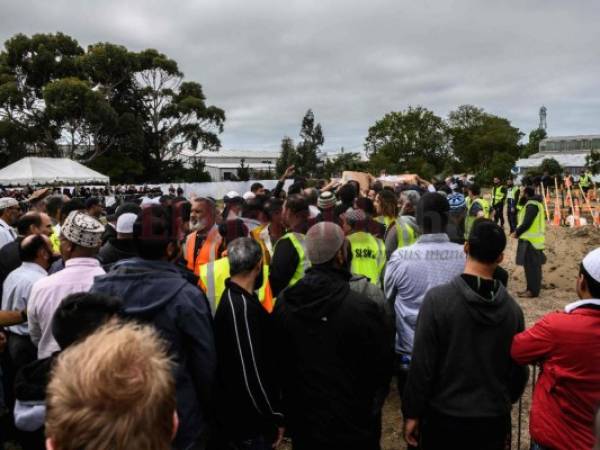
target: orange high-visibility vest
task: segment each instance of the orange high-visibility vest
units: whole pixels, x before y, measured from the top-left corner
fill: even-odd
[[[222,241],[222,237],[219,233],[216,225],[214,225],[209,232],[197,255],[194,254],[197,236],[197,232],[193,232],[188,235],[186,242],[186,254],[187,268],[192,271],[197,275],[199,275],[199,269],[200,265],[215,261],[218,257],[218,249]]]

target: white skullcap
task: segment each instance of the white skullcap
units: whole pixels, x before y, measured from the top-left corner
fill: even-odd
[[[256,196],[253,192],[249,191],[243,194],[243,199],[245,200],[254,199]]]
[[[19,206],[19,202],[15,199],[11,197],[2,197],[4,198],[0,198],[0,210],[3,210],[10,207]]]
[[[600,282],[600,248],[596,248],[598,249],[593,250],[587,254],[584,258],[582,262],[583,266],[587,272],[595,281]]]
[[[133,213],[125,213],[120,215],[117,221],[116,229],[117,233],[126,234],[133,234],[133,226],[137,218],[137,215]]]

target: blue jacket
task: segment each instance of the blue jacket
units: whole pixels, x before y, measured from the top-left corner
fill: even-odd
[[[108,274],[96,278],[91,291],[116,296],[123,299],[125,315],[141,322],[153,324],[168,345],[170,355],[175,364],[174,375],[176,383],[177,409],[180,422],[180,426],[173,446],[180,450],[187,450],[205,441],[208,430],[208,422],[213,420],[211,396],[216,376],[216,353],[211,312],[206,298],[200,289],[188,282],[183,276],[180,270],[170,263],[163,261],[151,261],[138,258],[133,258],[117,262]]]

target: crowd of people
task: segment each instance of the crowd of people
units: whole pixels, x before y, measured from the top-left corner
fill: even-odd
[[[527,330],[521,308],[508,291],[509,275],[502,265],[508,238],[518,239],[517,263],[524,266],[527,284],[523,299],[540,295],[546,220],[535,186],[496,179],[490,196],[483,196],[480,187],[465,179],[452,178],[438,184],[390,185],[376,180],[365,190],[356,181],[312,187],[300,176],[284,191],[284,183],[294,172],[291,166],[272,191],[255,182],[247,193],[228,192],[222,200],[205,197],[184,198],[182,191],[156,196],[157,201],[145,202],[140,195],[107,209],[96,195],[82,200],[48,190],[22,203],[11,196],[0,198],[0,249],[2,384],[2,439],[17,441],[23,449],[88,450],[96,449],[261,450],[276,448],[287,438],[295,450],[379,450],[383,407],[391,388],[400,391],[405,439],[409,448],[501,450],[511,443],[511,406],[521,397],[530,376],[528,365],[540,364],[530,416],[531,449],[590,449],[595,446],[594,419],[600,403],[600,248],[583,257],[572,302],[559,312],[551,312]]]

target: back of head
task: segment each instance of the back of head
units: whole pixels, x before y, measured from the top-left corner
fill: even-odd
[[[218,229],[219,233],[223,239],[223,243],[226,247],[231,242],[239,238],[243,237],[247,237],[249,233],[248,229],[244,222],[240,219],[234,219],[223,222],[218,225]]]
[[[262,251],[259,244],[254,239],[246,237],[242,237],[234,240],[227,245],[227,257],[229,261],[230,271],[230,275],[233,276],[240,274],[247,273],[253,270],[262,258]]]
[[[344,232],[340,226],[332,222],[319,222],[311,227],[306,234],[305,243],[307,256],[310,262],[314,265],[330,264],[344,244],[345,240]]]
[[[20,236],[26,236],[31,234],[31,227],[33,226],[39,229],[42,225],[42,221],[41,214],[36,212],[28,212],[19,218],[16,224],[17,231]]]
[[[468,187],[468,189],[469,193],[475,196],[477,196],[481,195],[481,189],[479,185],[473,184]]]
[[[468,239],[469,252],[469,256],[480,263],[489,264],[495,264],[503,253],[506,246],[506,237],[502,228],[489,219],[477,219],[474,223]]]
[[[165,345],[152,328],[130,324],[113,324],[104,327],[81,342],[64,351],[57,359],[47,391],[46,434],[56,450],[101,450],[105,449],[122,450],[142,449],[149,450],[169,450],[174,432],[174,414],[176,406],[175,385],[172,374],[172,364],[168,358]]]
[[[371,216],[369,217],[375,216],[376,213],[375,208],[373,202],[370,198],[366,197],[361,197],[356,200],[356,208],[362,210],[366,215]]]
[[[395,194],[392,190],[388,189],[382,189],[377,195],[377,199],[380,205],[382,211],[382,215],[388,217],[396,217],[398,214],[398,209],[397,198]]]
[[[305,213],[308,214],[308,204],[305,198],[299,194],[295,194],[289,196],[285,202],[286,209],[297,215]]]
[[[76,342],[86,337],[94,332],[112,318],[119,315],[123,305],[122,301],[118,298],[100,294],[82,292],[69,295],[62,300],[53,317],[52,322],[52,334],[62,350]]]
[[[43,235],[37,234],[38,235],[33,235],[26,238],[22,241],[19,248],[19,252],[20,258],[22,262],[34,262],[37,258],[39,250],[44,248],[48,248],[49,245],[47,237],[46,240]]]
[[[445,197],[437,193],[426,193],[421,198],[417,206],[416,217],[418,224],[424,234],[443,233],[445,232],[448,221],[449,204]]]
[[[305,186],[301,183],[295,182],[289,186],[288,191],[288,196],[297,195],[297,194],[301,194]]]
[[[88,209],[89,209],[95,206],[100,206],[101,204],[100,199],[97,197],[89,197],[85,202],[85,208]]]
[[[583,259],[580,266],[580,275],[583,275],[586,282],[587,289],[592,297],[595,299],[600,299],[600,248],[596,248],[587,254]]]
[[[61,210],[60,216],[62,221],[63,221],[68,217],[71,212],[75,211],[79,211],[85,209],[85,205],[79,199],[73,199],[66,202],[62,205]]]
[[[449,206],[449,213],[452,215],[460,215],[466,211],[466,202],[463,194],[458,193],[454,192],[449,194],[447,198]]]
[[[319,193],[317,189],[315,188],[308,188],[304,189],[303,194],[307,201],[309,205],[317,205],[317,202],[319,197]]]
[[[414,208],[416,208],[419,202],[421,197],[420,193],[415,190],[411,189],[410,190],[406,190],[402,191],[400,195],[403,202],[403,203],[407,203]]]
[[[275,214],[282,212],[284,202],[280,198],[272,197],[265,202],[263,209],[265,213],[269,220],[271,220]]]
[[[51,217],[56,218],[62,207],[64,202],[62,196],[52,196],[47,199],[46,204],[46,210],[47,214]]]
[[[139,256],[144,259],[153,260],[159,260],[165,258],[167,253],[167,246],[176,240],[175,235],[172,229],[172,221],[170,215],[170,209],[157,205],[151,205],[144,208],[138,216],[133,226],[133,238]]]
[[[342,203],[349,205],[353,203],[358,194],[355,183],[347,183],[339,188],[338,192],[338,196]]]

